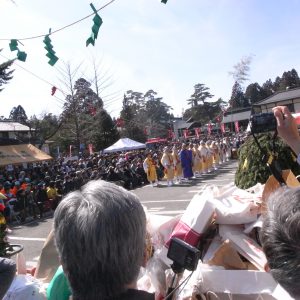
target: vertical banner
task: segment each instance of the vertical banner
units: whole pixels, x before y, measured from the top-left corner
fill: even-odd
[[[225,124],[223,123],[221,123],[220,127],[221,129],[221,131],[224,135],[225,131]]]
[[[70,145],[69,148],[69,156],[72,157],[72,145]]]
[[[209,123],[207,128],[208,132],[209,137],[211,134],[212,129],[212,125],[213,124]]]
[[[185,139],[187,139],[189,135],[189,133],[188,129],[184,129],[186,130],[183,130],[183,134]]]
[[[239,122],[237,121],[234,122],[235,128],[235,132],[238,133],[239,133]]]
[[[57,157],[60,158],[60,149],[58,145],[57,148]]]
[[[200,137],[201,129],[202,128],[195,128],[195,134],[198,139]]]
[[[88,144],[89,154],[92,155],[93,153],[93,144]]]

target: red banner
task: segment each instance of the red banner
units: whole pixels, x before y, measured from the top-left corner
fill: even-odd
[[[183,132],[184,138],[188,138],[189,134],[189,133],[188,129],[187,129],[183,130]]]
[[[220,127],[221,128],[221,132],[224,133],[225,133],[225,125],[223,122]]]
[[[200,137],[201,129],[202,128],[195,128],[195,134],[197,137],[198,139]]]
[[[207,128],[208,132],[208,135],[211,135],[212,128],[212,124],[210,123],[209,123]]]
[[[239,133],[239,122],[237,121],[234,122],[235,128],[235,132],[238,133]]]
[[[117,127],[122,127],[120,128],[124,127],[125,123],[125,122],[122,118],[118,118],[117,117],[116,122]]]
[[[93,144],[88,144],[89,154],[92,155],[93,153]]]
[[[175,138],[175,134],[170,128],[168,131],[168,138],[171,139]]]

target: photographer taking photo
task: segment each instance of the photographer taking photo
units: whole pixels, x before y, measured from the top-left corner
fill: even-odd
[[[261,234],[261,240],[264,252],[266,256],[268,264],[265,268],[271,273],[274,278],[290,295],[296,299],[300,299],[300,285],[299,287],[300,272],[300,188],[281,187],[274,192],[268,199],[268,203],[267,212],[264,218]],[[286,106],[279,106],[272,109],[277,122],[277,128],[278,134],[293,150],[297,156],[297,161],[300,165],[300,138],[296,121]]]
[[[295,118],[294,118],[289,110],[286,106],[278,106],[272,109],[277,122],[277,131],[279,136],[290,146],[297,156],[299,155],[300,151],[300,138]],[[299,164],[299,159],[298,162]]]

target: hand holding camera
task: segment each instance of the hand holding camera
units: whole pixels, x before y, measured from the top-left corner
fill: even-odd
[[[277,122],[277,127],[278,135],[285,140],[285,141],[293,150],[297,155],[300,153],[300,138],[298,130],[297,123],[298,123],[289,110],[286,106],[278,106],[272,109]]]

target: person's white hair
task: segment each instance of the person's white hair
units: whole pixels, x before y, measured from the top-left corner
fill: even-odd
[[[115,296],[125,291],[127,286],[136,280],[143,261],[145,245],[146,223],[145,213],[139,200],[134,194],[114,184],[99,180],[88,182],[81,190],[70,193],[61,201],[54,214],[54,224],[55,240],[63,268],[70,283],[74,299],[86,300],[103,299]]]
[[[300,299],[300,288],[299,284],[300,276],[300,194],[300,188],[287,188],[280,188],[268,198],[267,212],[264,218],[260,236],[264,252],[266,256],[271,273],[274,278],[290,295],[296,299]]]

